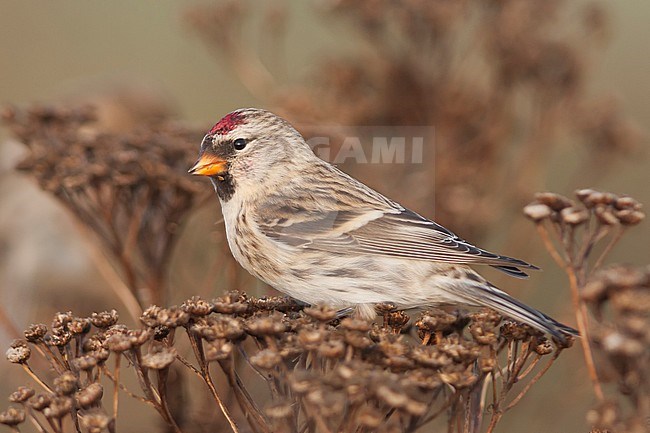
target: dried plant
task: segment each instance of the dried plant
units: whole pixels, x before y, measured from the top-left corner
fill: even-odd
[[[645,431],[643,425],[650,412],[650,388],[648,384],[650,360],[649,339],[646,331],[650,314],[647,270],[639,270],[623,266],[614,266],[605,270],[601,269],[608,254],[629,228],[638,224],[645,218],[639,202],[630,197],[588,189],[575,191],[578,203],[561,195],[552,193],[540,193],[535,196],[536,200],[524,208],[524,213],[534,222],[547,250],[556,262],[567,274],[578,328],[582,336],[580,340],[599,407],[590,414],[589,421],[599,427],[632,432]],[[601,385],[603,373],[619,383],[619,393],[629,398],[634,411],[624,426],[617,407],[605,394]],[[593,349],[595,345],[606,367],[597,365]],[[591,305],[595,320],[590,320],[588,310]]]
[[[5,354],[9,361],[23,367],[40,391],[24,385],[9,397],[15,405],[0,415],[0,421],[16,430],[27,419],[41,432],[86,431],[92,432],[117,431],[120,397],[125,394],[152,407],[174,432],[182,431],[168,408],[168,380],[171,366],[180,365],[204,383],[232,432],[242,431],[244,422],[253,432],[412,432],[440,418],[445,418],[449,431],[480,432],[486,405],[491,407],[488,432],[492,431],[505,412],[512,408],[545,373],[565,346],[554,345],[534,329],[503,318],[489,310],[469,314],[457,311],[424,311],[412,326],[408,315],[387,304],[377,307],[384,319],[382,327],[355,318],[340,318],[338,312],[324,307],[304,308],[284,298],[249,298],[236,292],[209,302],[194,296],[179,307],[161,308],[153,305],[141,315],[142,329],[130,329],[119,323],[116,311],[96,313],[84,318],[57,312],[50,327],[40,324],[31,325],[24,333],[24,340],[16,340]],[[32,368],[35,353],[47,361],[51,373]],[[138,391],[127,385],[125,369],[136,378]],[[227,404],[233,395],[238,404],[240,416]],[[217,375],[226,379],[220,388]]]
[[[195,157],[195,147],[200,135],[173,122],[157,119],[129,133],[113,133],[102,130],[96,123],[92,107],[71,108],[39,106],[23,110],[7,108],[2,119],[15,138],[27,147],[29,153],[17,168],[35,180],[41,188],[56,197],[73,215],[82,232],[92,232],[100,247],[93,250],[97,265],[135,318],[139,316],[141,306],[166,301],[166,271],[181,221],[196,201],[202,188],[186,175],[187,163]],[[119,271],[118,276],[103,257],[107,255]]]
[[[616,383],[618,387],[618,397],[611,396],[587,414],[588,423],[600,428],[618,432],[640,433],[647,431],[650,409],[650,267],[640,268],[618,265],[608,267],[595,273],[581,292],[581,298],[593,311],[595,319],[592,329],[592,342],[601,376],[604,380]]]

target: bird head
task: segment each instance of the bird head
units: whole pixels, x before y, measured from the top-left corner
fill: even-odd
[[[316,157],[300,134],[287,122],[274,114],[264,110],[251,108],[237,110],[228,114],[215,124],[205,136],[202,142],[198,160],[189,171],[190,174],[210,177],[220,198],[225,202],[231,198],[235,190],[245,189],[248,196],[263,193],[264,187],[272,187],[273,183],[289,180],[292,173],[296,174],[295,167]]]

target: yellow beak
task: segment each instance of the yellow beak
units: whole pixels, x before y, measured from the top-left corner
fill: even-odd
[[[218,176],[225,173],[227,164],[225,160],[211,153],[205,152],[200,156],[198,160],[188,172],[193,175],[210,176]]]

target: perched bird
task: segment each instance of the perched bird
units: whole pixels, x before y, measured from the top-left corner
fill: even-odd
[[[444,305],[486,306],[561,340],[577,332],[506,294],[471,269],[468,265],[488,265],[517,277],[528,276],[520,269],[539,269],[524,261],[487,252],[467,242],[442,226],[407,209],[317,157],[303,138],[288,122],[268,111],[250,108],[237,110],[223,117],[205,136],[201,144],[199,159],[189,173],[210,177],[220,201],[230,250],[238,263],[253,275],[280,291],[309,304],[325,304],[335,307],[355,307],[363,317],[374,317],[374,304],[388,302],[404,308]]]

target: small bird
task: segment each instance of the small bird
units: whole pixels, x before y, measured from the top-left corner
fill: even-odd
[[[398,204],[316,156],[304,139],[288,122],[272,113],[261,109],[249,108],[231,112],[216,123],[203,139],[198,160],[188,173],[210,177],[221,204],[229,246],[236,261],[250,273],[280,291],[308,304],[324,304],[339,308],[355,307],[360,316],[370,318],[375,316],[374,304],[391,303],[405,309],[439,305],[460,305],[489,307],[506,316],[529,325],[562,341],[569,335],[577,335],[577,331],[522,303],[497,288],[473,270],[469,265],[488,265],[516,277],[524,278],[528,275],[520,269],[539,269],[521,260],[488,252],[472,245],[442,226]]]

